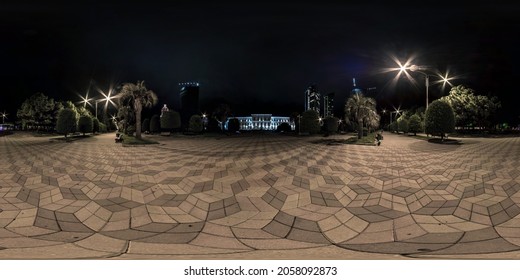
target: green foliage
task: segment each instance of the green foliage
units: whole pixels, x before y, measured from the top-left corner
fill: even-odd
[[[443,139],[447,133],[453,132],[455,128],[455,116],[452,108],[447,102],[440,100],[436,100],[430,104],[426,112],[425,121],[425,132],[432,135],[439,136]]]
[[[417,114],[413,114],[409,119],[409,132],[414,133],[415,136],[417,132],[421,132],[422,130],[422,122],[420,116]]]
[[[104,123],[100,122],[99,125],[99,131],[102,133],[106,133],[108,131],[107,128],[107,127]]]
[[[142,127],[141,126],[142,130],[142,131],[146,132],[150,132],[150,119],[146,118],[143,120]]]
[[[404,133],[408,133],[409,127],[409,122],[406,116],[404,115],[403,115],[398,118],[397,123],[398,131],[400,131]]]
[[[461,85],[452,88],[448,96],[445,96],[440,99],[451,105],[453,109],[455,116],[456,125],[461,127],[490,126],[490,119],[501,106],[501,102],[495,96],[491,97],[479,95],[476,95],[474,90]]]
[[[326,117],[324,121],[324,125],[326,133],[329,134],[334,133],[338,131],[339,121],[340,120],[336,117]]]
[[[315,134],[319,132],[320,130],[319,116],[317,112],[313,110],[308,110],[302,113],[300,128],[300,132],[304,133]]]
[[[362,128],[366,126],[368,128],[376,128],[379,124],[380,117],[377,113],[376,106],[376,101],[372,98],[366,97],[361,93],[357,93],[349,97],[345,105],[345,116],[346,120],[353,122],[357,122],[358,126],[358,140],[363,136],[362,132]]]
[[[141,139],[141,119],[142,109],[147,107],[151,107],[157,103],[158,99],[156,94],[152,91],[146,88],[144,81],[139,81],[135,84],[131,83],[125,83],[119,93],[120,98],[119,99],[120,104],[125,104],[128,108],[129,106],[134,113],[135,111],[135,126],[136,138]]]
[[[150,132],[152,133],[156,133],[160,132],[161,128],[160,123],[160,116],[158,115],[153,115],[150,121]]]
[[[92,120],[93,120],[93,131],[91,132],[96,133],[100,132],[100,123],[98,119],[94,117]]]
[[[193,132],[198,133],[202,132],[203,128],[203,124],[201,116],[197,115],[192,115],[189,121],[189,130]]]
[[[395,121],[391,123],[388,126],[388,130],[391,132],[397,132],[398,128],[397,126],[397,122]]]
[[[230,118],[228,121],[228,125],[227,125],[229,133],[230,132],[236,132],[240,130],[240,123],[238,119],[234,118]]]
[[[285,122],[284,122],[279,125],[278,126],[276,131],[279,132],[291,132],[292,130],[292,129],[289,123]]]
[[[78,131],[84,134],[85,136],[85,133],[91,133],[93,130],[93,121],[91,117],[89,116],[81,116],[78,121]]]
[[[66,108],[66,109],[61,110],[58,115],[58,118],[56,127],[56,131],[61,134],[64,134],[67,138],[67,134],[75,132],[77,127],[77,123],[78,121],[76,113],[71,109]]]
[[[171,110],[169,111],[165,111],[160,119],[160,126],[162,130],[169,131],[171,132],[172,130],[180,128],[181,124],[180,115],[178,112]]]
[[[42,93],[36,93],[29,98],[25,100],[22,104],[21,108],[17,112],[17,116],[22,122],[22,127],[25,129],[30,126],[38,129],[52,127],[55,121],[55,109],[56,105],[53,99],[48,97]]]

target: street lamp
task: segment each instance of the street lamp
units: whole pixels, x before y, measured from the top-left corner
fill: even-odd
[[[411,70],[412,72],[416,72],[421,74],[423,75],[425,79],[426,97],[426,109],[428,109],[429,101],[429,95],[430,77],[432,74],[422,71],[427,69],[427,67],[423,67],[415,65],[412,65],[408,67],[405,66],[401,67],[403,72],[403,70]],[[440,80],[436,82],[443,82],[443,88],[447,82],[450,86],[454,86],[449,82],[452,78],[448,78],[448,73],[446,73],[445,76],[438,74],[432,75],[440,78]]]
[[[393,123],[392,118],[392,114],[394,114],[394,112],[397,119],[397,115],[401,113],[402,112],[398,109],[400,108],[396,109],[394,106],[394,110],[396,111],[391,111],[390,114],[390,123]]]
[[[2,124],[5,124],[5,119],[6,119],[8,114],[4,111],[1,116],[2,116]]]

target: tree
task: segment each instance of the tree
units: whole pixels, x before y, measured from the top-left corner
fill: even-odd
[[[455,127],[455,115],[451,106],[447,102],[440,100],[436,100],[430,104],[426,112],[425,121],[425,133],[433,135],[438,135],[441,137],[441,141],[443,141],[446,134],[454,131]]]
[[[84,134],[82,135],[85,136],[85,133],[91,133],[93,130],[93,121],[91,117],[89,116],[81,116],[78,121],[78,131]]]
[[[193,132],[198,133],[202,132],[203,128],[203,125],[201,116],[197,115],[192,115],[189,121],[189,130]]]
[[[313,110],[308,110],[302,113],[300,128],[300,132],[305,133],[314,134],[319,132],[320,130],[319,116],[317,112]]]
[[[339,119],[336,117],[327,117],[326,119],[325,117],[324,124],[325,130],[327,135],[330,134],[337,132],[339,124]]]
[[[445,96],[440,99],[450,104],[453,109],[455,115],[456,125],[463,128],[479,126],[480,127],[489,126],[489,120],[491,116],[493,116],[497,109],[501,108],[501,104],[497,97],[489,97],[480,95],[476,95],[474,90],[461,85],[452,88],[448,96]]]
[[[398,131],[402,131],[404,133],[408,133],[409,129],[409,122],[406,116],[404,114],[398,118],[397,121]]]
[[[156,94],[152,91],[147,89],[144,81],[139,81],[135,84],[131,83],[124,84],[120,92],[122,102],[129,101],[129,103],[133,105],[133,109],[135,112],[135,120],[136,134],[136,138],[141,139],[141,115],[143,107],[151,107],[157,103],[158,99]]]
[[[223,131],[223,124],[228,118],[231,114],[231,110],[229,105],[225,103],[220,103],[214,110],[211,116],[219,122],[221,131]]]
[[[240,123],[238,119],[234,118],[230,118],[228,121],[228,123],[227,128],[228,132],[236,132],[240,130]]]
[[[154,115],[153,115],[150,121],[150,132],[152,133],[156,133],[160,132],[161,129],[160,124],[160,116],[156,114]]]
[[[363,134],[364,122],[368,121],[374,123],[376,118],[377,112],[376,107],[376,103],[375,99],[369,97],[365,97],[362,93],[356,93],[349,97],[345,105],[345,110],[346,120],[351,120],[357,122],[358,139],[362,138]]]
[[[160,119],[160,125],[161,129],[172,132],[172,130],[180,128],[181,124],[180,115],[178,112],[171,110],[169,111],[165,111]]]
[[[22,125],[25,129],[29,126],[35,126],[39,130],[43,127],[48,127],[52,126],[54,120],[54,116],[55,104],[54,99],[48,97],[42,93],[38,92],[23,102],[21,108],[17,112],[17,117],[22,120]]]
[[[66,108],[60,111],[58,115],[58,118],[56,127],[56,131],[61,134],[64,134],[65,138],[67,138],[67,135],[76,131],[77,123],[78,119],[76,114],[72,109]]]
[[[409,119],[409,129],[408,127],[409,132],[414,133],[415,136],[417,132],[421,132],[422,130],[422,124],[420,116],[417,114],[413,114]]]
[[[100,123],[98,119],[94,117],[93,120],[93,133],[97,133],[100,132]]]
[[[285,122],[282,123],[277,126],[277,127],[276,131],[279,132],[291,132],[292,130],[291,125],[289,123]]]

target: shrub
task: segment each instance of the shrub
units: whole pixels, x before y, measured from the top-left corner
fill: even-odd
[[[93,130],[93,121],[91,117],[87,115],[84,115],[80,117],[78,123],[78,131],[84,134],[85,136],[85,133],[91,133]]]
[[[230,118],[228,121],[228,131],[231,132],[236,132],[240,130],[240,123],[238,119],[234,118]]]
[[[413,114],[409,119],[409,132],[414,133],[415,136],[417,132],[421,132],[422,130],[422,124],[420,116],[416,114]]]
[[[280,124],[279,124],[277,128],[277,132],[288,132],[292,131],[292,129],[289,123],[285,122],[284,122]]]
[[[126,134],[129,135],[134,135],[135,131],[136,133],[136,129],[135,125],[131,125],[127,126],[126,130]]]
[[[67,134],[75,132],[77,127],[77,116],[76,112],[71,109],[65,108],[60,111],[58,115],[57,123],[56,127],[56,131],[61,134],[64,134],[65,138],[67,137]]]
[[[405,116],[401,116],[397,121],[397,130],[400,131],[404,133],[408,133],[409,129],[409,124],[408,120]]]
[[[202,132],[203,128],[203,124],[201,116],[197,115],[193,115],[190,117],[189,126],[189,130],[193,132],[198,133]]]
[[[391,132],[396,132],[397,130],[397,122],[393,122],[388,125],[388,130]]]
[[[99,125],[99,130],[101,133],[105,133],[109,130],[107,130],[107,126],[103,123],[100,122]]]
[[[171,131],[180,128],[181,124],[181,121],[179,113],[175,111],[172,110],[163,112],[162,117],[160,117],[160,126],[162,130]]]
[[[339,119],[335,117],[329,117],[324,120],[325,127],[325,131],[328,135],[329,134],[337,132],[339,124]]]
[[[97,133],[100,132],[100,123],[98,119],[97,118],[93,118],[93,133]]]
[[[160,116],[158,115],[153,115],[150,121],[150,132],[152,133],[156,133],[160,132],[161,129],[160,124]]]
[[[216,119],[212,117],[208,119],[208,126],[207,128],[209,132],[222,132],[222,129],[217,119]]]
[[[313,110],[308,110],[302,113],[301,122],[300,132],[305,133],[314,134],[320,132],[319,116],[317,112]]]
[[[147,118],[143,120],[142,127],[142,131],[146,133],[146,132],[150,132],[150,119]]]
[[[446,101],[436,100],[430,104],[426,112],[425,121],[425,132],[432,135],[441,137],[441,140],[443,140],[446,134],[449,133],[454,132],[455,128],[455,116],[452,108]]]

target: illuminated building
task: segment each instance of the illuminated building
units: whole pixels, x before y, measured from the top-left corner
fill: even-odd
[[[240,124],[240,130],[248,131],[255,130],[269,130],[271,131],[276,130],[279,125],[283,123],[287,123],[290,125],[292,130],[295,130],[295,123],[289,118],[291,117],[272,116],[272,114],[252,114],[251,116],[245,117],[229,117],[225,123],[223,127],[227,130],[229,119],[235,118],[239,120]]]
[[[183,128],[187,127],[191,116],[196,114],[200,114],[199,105],[199,83],[195,82],[188,82],[184,83],[180,83],[181,88],[180,93],[180,107],[181,123]]]
[[[321,95],[317,90],[315,85],[311,85],[305,92],[305,111],[310,110],[312,110],[316,111],[320,116],[320,97]]]
[[[324,96],[324,112],[323,117],[325,118],[329,117],[333,117],[334,113],[334,101],[335,93],[330,93]]]

